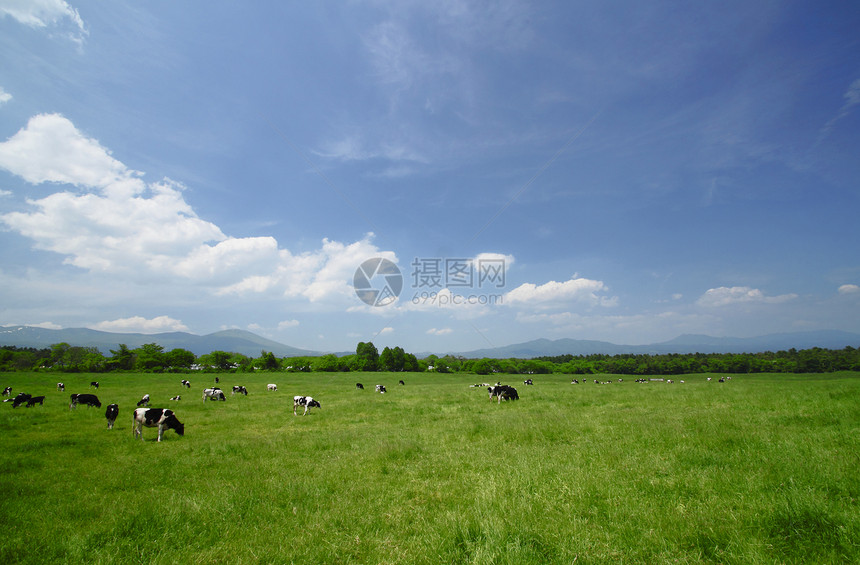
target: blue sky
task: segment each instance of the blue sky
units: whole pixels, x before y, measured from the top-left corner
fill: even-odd
[[[860,5],[847,2],[386,2],[252,3],[0,0],[0,288],[0,323],[152,333],[177,330],[203,334],[228,328],[242,328],[294,346],[321,351],[352,351],[359,340],[419,352],[463,351],[544,338],[596,339],[626,344],[654,343],[690,333],[740,337],[828,328],[860,332],[860,34]],[[367,305],[354,290],[356,269],[374,257],[394,262],[403,278],[398,300]],[[380,292],[397,276],[370,273],[367,283]]]

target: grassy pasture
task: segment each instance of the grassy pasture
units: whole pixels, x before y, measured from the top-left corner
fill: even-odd
[[[201,393],[215,375],[191,374],[192,389],[181,388],[182,375],[9,373],[0,375],[0,385],[47,397],[44,406],[14,409],[0,404],[3,449],[0,453],[0,563],[305,563],[477,563],[860,563],[860,374],[734,376],[728,383],[706,382],[706,375],[678,376],[675,383],[572,384],[565,375],[536,375],[534,387],[505,376],[520,391],[520,402],[490,403],[486,391],[467,386],[482,379],[473,375],[403,374],[220,374],[227,402],[202,402]],[[159,445],[155,429],[144,429],[144,442],[132,440],[130,414],[141,395],[150,393],[154,407],[172,407],[187,428],[184,438],[169,430]],[[67,409],[70,392],[90,392],[89,381],[99,380],[102,408]],[[323,404],[303,418],[292,415],[292,395],[312,395]],[[110,401],[120,405],[116,428],[108,432],[103,410]],[[228,394],[233,384],[248,386],[247,398]],[[388,386],[385,396],[372,391],[377,382]],[[66,393],[56,392],[56,381],[66,382]],[[278,383],[278,392],[266,392],[268,382]],[[181,403],[167,400],[181,393]]]

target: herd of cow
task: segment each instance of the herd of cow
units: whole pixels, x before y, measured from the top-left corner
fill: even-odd
[[[172,409],[149,408],[150,394],[145,394],[137,403],[137,407],[133,413],[133,437],[142,439],[142,427],[158,428],[157,441],[162,442],[164,431],[172,429],[180,436],[184,435],[184,424],[179,421]],[[22,392],[12,398],[12,386],[4,388],[2,395],[11,397],[3,402],[11,402],[14,409],[24,404],[28,407],[38,404],[43,405],[46,396],[34,396]],[[89,393],[72,393],[70,397],[69,410],[76,409],[79,404],[101,409],[102,404],[97,395]],[[294,416],[299,408],[303,408],[303,415],[307,414],[312,407],[321,408],[320,402],[309,396],[294,396]],[[217,386],[203,390],[203,400],[227,400],[222,388]],[[119,406],[113,402],[107,406],[105,414],[108,429],[112,429],[119,414]],[[247,396],[248,392],[245,386],[238,385],[232,387],[232,394],[241,394]],[[57,391],[65,391],[65,383],[57,383]],[[266,387],[270,391],[277,391],[277,385],[270,384]],[[191,387],[190,381],[182,380],[181,384],[187,388]],[[98,389],[100,383],[93,381],[89,387]],[[178,394],[170,399],[177,401],[182,399]]]
[[[149,408],[150,394],[145,394],[138,402],[133,414],[133,437],[142,439],[142,427],[158,428],[157,442],[162,441],[164,431],[172,429],[179,435],[183,437],[185,426],[178,419],[173,410],[160,408]],[[7,386],[3,391],[3,396],[10,396],[5,402],[11,402],[14,409],[24,404],[28,407],[44,404],[45,396],[34,396],[22,392],[12,398],[12,386]],[[499,403],[503,400],[519,400],[516,388],[498,383],[492,385],[484,384],[471,386],[486,386],[491,400],[496,398]],[[70,397],[69,410],[76,409],[79,404],[101,409],[102,404],[97,395],[90,393],[72,393]],[[294,415],[298,415],[298,409],[303,408],[303,416],[308,414],[311,408],[321,408],[321,403],[310,396],[295,395],[294,400]],[[202,400],[225,401],[227,397],[219,386],[203,389]],[[108,429],[112,429],[119,414],[119,406],[113,402],[107,406],[105,414]],[[232,394],[249,395],[245,386],[237,385],[232,387]],[[376,392],[384,394],[386,390],[384,385],[378,384],[375,388]],[[277,391],[277,384],[267,384],[267,391]],[[57,391],[65,392],[65,383],[57,383]],[[99,390],[99,383],[94,380],[89,387]],[[180,384],[187,388],[191,387],[190,382],[183,379]],[[356,383],[356,388],[361,390],[365,389],[362,383]],[[176,401],[182,400],[178,394],[170,399]],[[529,378],[524,384],[533,384]],[[400,380],[398,385],[405,385],[404,381]]]

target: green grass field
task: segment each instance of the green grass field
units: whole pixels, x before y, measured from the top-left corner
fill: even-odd
[[[192,389],[181,388],[182,375],[11,373],[0,375],[0,385],[47,397],[44,406],[13,409],[10,403],[0,405],[3,448],[0,452],[0,560],[4,563],[266,563],[337,564],[418,563],[531,564],[564,563],[860,563],[860,374],[792,375],[739,375],[726,383],[706,382],[706,375],[682,375],[668,383],[571,384],[568,375],[536,375],[534,387],[507,375],[502,379],[520,390],[519,402],[491,403],[485,390],[468,387],[483,378],[474,375],[281,373],[220,375],[227,402],[202,402],[201,393],[215,375],[191,374]],[[154,407],[171,407],[187,428],[184,438],[169,430],[158,444],[155,429],[144,429],[144,442],[132,438],[131,413],[142,394],[150,393]],[[69,393],[90,392],[89,381],[99,380],[102,408],[68,408]],[[292,395],[312,395],[323,405],[305,417],[292,416]],[[103,408],[113,401],[121,407],[115,430],[107,430]],[[230,396],[233,384],[248,386],[248,397]],[[388,386],[385,396],[372,391],[377,382]],[[278,383],[278,392],[266,392],[268,382]],[[66,383],[66,393],[55,391],[58,380]],[[181,403],[167,400],[181,393]]]

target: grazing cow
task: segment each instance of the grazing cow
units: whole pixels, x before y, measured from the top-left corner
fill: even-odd
[[[277,391],[277,385],[275,384],[268,384],[267,386],[267,390],[270,391]]]
[[[70,410],[74,408],[79,404],[84,404],[93,407],[101,408],[101,403],[95,394],[79,394],[73,393],[70,397]]]
[[[204,389],[202,398],[204,402],[208,399],[213,400],[218,400],[225,401],[226,398],[223,392],[220,388],[208,388]]]
[[[237,385],[236,385],[232,387],[232,394],[234,395],[238,393],[239,394],[243,394],[247,396],[247,390],[245,386]]]
[[[59,382],[61,383],[57,383],[57,391],[59,391],[64,392],[65,389],[64,384],[65,383]]]
[[[32,397],[29,399],[27,401],[26,407],[31,407],[38,403],[39,405],[43,405],[44,400],[46,396],[39,396],[37,397]]]
[[[302,405],[304,408],[303,416],[309,412],[310,408],[314,407],[321,408],[321,406],[319,402],[308,396],[294,396],[294,415],[297,415],[297,408]]]
[[[377,392],[381,393],[385,393],[386,391],[386,389],[384,385],[377,384],[375,388]]]
[[[97,389],[99,388],[99,382],[93,381],[90,383],[90,387],[93,387]]]
[[[496,386],[488,387],[489,398],[497,397],[499,403],[503,400],[518,400],[519,398],[518,394],[515,388],[507,385],[498,385]]]
[[[718,382],[722,383],[726,382],[726,379],[722,377],[720,378],[719,378]]]
[[[170,400],[175,401],[181,401],[181,396],[179,395],[176,396],[172,397],[171,396]]]
[[[119,405],[115,404],[108,404],[105,415],[107,420],[108,429],[112,429],[117,418],[119,413],[118,406]]]
[[[525,385],[533,385],[533,383],[532,379],[525,379],[527,380],[523,381]]]
[[[137,403],[137,407],[146,406],[148,406],[150,401],[150,396],[149,394],[145,394]]]
[[[133,414],[133,438],[139,438],[143,441],[142,432],[143,427],[158,427],[158,442],[162,441],[164,431],[167,429],[174,429],[178,435],[184,436],[184,424],[180,423],[171,409],[152,408],[136,408]]]
[[[12,388],[11,386],[8,386],[4,388],[2,395],[5,396],[11,396]]]
[[[13,408],[16,408],[22,404],[28,402],[31,398],[31,394],[20,393],[12,400],[13,404]]]
[[[218,384],[220,383],[220,381],[219,377],[215,377],[215,383]]]
[[[399,380],[399,385],[405,385],[404,381],[403,380]]]
[[[359,389],[363,390],[364,389],[363,384],[359,382],[360,383],[356,383],[356,388]]]
[[[187,388],[191,388],[191,383],[187,380],[182,379],[181,384]]]

